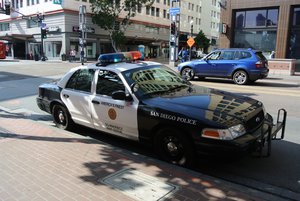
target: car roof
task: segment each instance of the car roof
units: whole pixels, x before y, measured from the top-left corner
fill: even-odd
[[[97,64],[93,64],[86,66],[89,68],[94,68],[101,69],[112,70],[116,72],[121,72],[138,68],[149,66],[161,66],[162,64],[157,62],[147,61],[136,61],[134,62],[123,62],[115,63],[107,65],[100,65],[96,63]]]
[[[227,50],[232,51],[249,51],[258,52],[262,52],[259,50],[255,50],[251,48],[220,48],[213,51]]]
[[[107,70],[111,70],[118,74],[128,70],[136,69],[144,67],[148,67],[153,66],[153,67],[158,66],[158,67],[163,65],[162,64],[157,62],[147,61],[137,61],[133,62],[121,62],[110,64],[104,66],[102,65],[98,65],[97,63],[86,65],[75,67],[71,69],[63,76],[61,80],[59,80],[57,84],[58,86],[63,88],[66,84],[70,78],[74,73],[75,72],[80,69],[94,69],[99,70],[97,69]]]

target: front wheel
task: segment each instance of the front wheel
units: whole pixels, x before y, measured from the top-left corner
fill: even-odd
[[[185,79],[189,81],[189,80],[193,80],[195,75],[194,74],[193,68],[192,70],[190,67],[188,67],[184,68],[181,72],[181,76]]]
[[[174,164],[182,166],[191,166],[195,163],[193,161],[194,156],[193,147],[187,138],[180,134],[178,131],[171,128],[164,128],[159,131],[156,135],[154,141],[155,150],[158,155],[164,160],[173,164]]]
[[[240,85],[244,85],[248,83],[249,80],[248,75],[245,71],[241,70],[239,70],[235,72],[233,76],[233,80],[236,84]]]
[[[53,119],[55,124],[58,128],[66,130],[70,130],[73,125],[73,122],[68,111],[67,110],[64,106],[57,104],[55,105],[54,106],[52,112]]]

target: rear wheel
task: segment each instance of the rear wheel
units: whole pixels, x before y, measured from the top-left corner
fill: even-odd
[[[189,67],[184,68],[181,72],[181,76],[187,80],[190,81],[188,80],[193,80],[195,75],[193,69]]]
[[[239,85],[243,85],[247,84],[249,80],[248,75],[244,70],[239,70],[237,71],[233,74],[233,78],[232,78],[235,83]]]
[[[171,128],[166,128],[162,129],[156,134],[154,142],[155,149],[157,154],[164,160],[173,164],[179,165],[182,166],[192,166],[193,162],[194,154],[192,146],[188,139],[180,134],[178,131]]]
[[[57,104],[53,106],[52,114],[54,122],[58,128],[66,130],[70,130],[74,123],[73,122],[68,111],[67,110],[64,106]]]

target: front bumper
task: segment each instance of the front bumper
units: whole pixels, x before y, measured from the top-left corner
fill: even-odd
[[[271,140],[280,140],[284,138],[284,134],[286,121],[286,117],[287,113],[283,108],[278,111],[277,122],[273,125],[273,119],[268,113],[262,125],[252,133],[248,133],[233,140],[229,141],[218,140],[210,139],[206,139],[202,138],[202,140],[198,140],[195,144],[197,153],[203,155],[210,155],[235,154],[233,155],[239,154],[256,152],[262,155],[263,153],[263,148],[268,149],[266,154],[268,157],[271,153]],[[278,138],[277,136],[280,130],[281,134]]]

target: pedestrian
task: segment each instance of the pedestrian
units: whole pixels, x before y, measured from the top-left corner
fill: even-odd
[[[81,60],[81,64],[84,65],[84,50],[81,50],[80,54]]]
[[[178,54],[180,57],[181,55],[181,62],[183,62],[187,61],[188,55],[188,53],[185,47],[182,47],[182,48]]]
[[[75,61],[76,51],[77,50],[73,49],[71,51],[70,49],[69,56],[69,60],[70,62],[74,62]]]

